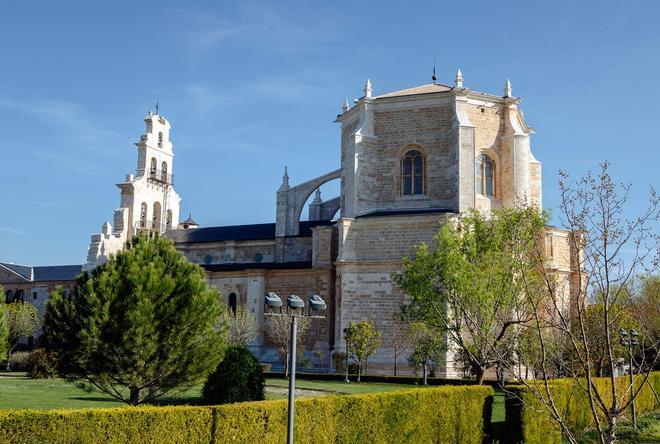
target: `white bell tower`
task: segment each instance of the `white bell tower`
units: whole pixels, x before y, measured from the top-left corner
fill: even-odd
[[[92,235],[87,259],[86,268],[91,269],[107,261],[109,256],[121,250],[131,237],[143,231],[157,231],[164,233],[178,226],[180,198],[173,187],[173,151],[170,139],[170,124],[164,116],[149,112],[145,118],[146,130],[136,144],[138,153],[136,174],[127,174],[125,181],[117,185],[120,190],[120,207],[114,210],[114,228],[107,222],[103,225],[102,233]]]

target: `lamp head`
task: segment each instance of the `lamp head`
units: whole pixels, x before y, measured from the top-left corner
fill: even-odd
[[[270,292],[265,295],[265,303],[268,307],[273,308],[277,308],[282,307],[282,301],[280,297],[275,293],[274,292]]]
[[[318,295],[317,296],[316,294],[311,296],[309,301],[311,309],[316,311],[321,310],[325,310],[326,308],[326,304],[322,298]]]
[[[301,298],[296,295],[292,294],[287,299],[287,304],[290,309],[303,309],[304,307],[304,302]]]

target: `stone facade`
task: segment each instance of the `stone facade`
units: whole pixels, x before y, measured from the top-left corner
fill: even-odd
[[[275,223],[220,227],[200,227],[190,218],[174,229],[174,221],[178,220],[179,199],[170,180],[173,153],[169,137],[169,124],[163,116],[147,115],[147,130],[138,145],[138,172],[119,185],[122,205],[115,212],[114,228],[107,222],[101,234],[92,236],[87,265],[92,268],[123,247],[127,238],[143,228],[164,231],[180,252],[206,270],[210,285],[218,287],[226,304],[245,304],[264,327],[263,294],[274,291],[283,298],[294,293],[305,300],[318,293],[327,303],[326,320],[314,322],[305,346],[310,359],[312,348],[325,353],[324,363],[331,351],[345,351],[342,331],[352,321],[371,320],[383,336],[382,347],[370,365],[370,370],[389,369],[392,358],[390,347],[393,318],[409,297],[393,283],[392,274],[401,271],[401,258],[413,256],[416,245],[431,243],[440,226],[474,210],[489,213],[492,209],[528,203],[542,209],[541,165],[531,152],[531,128],[526,124],[518,98],[512,96],[511,84],[507,81],[503,96],[477,92],[465,87],[459,71],[454,86],[430,84],[374,97],[370,81],[364,86],[364,96],[353,101],[352,107],[346,102],[336,121],[340,126],[340,168],[297,185],[290,185],[287,169],[276,193]],[[545,241],[549,268],[559,277],[565,309],[570,310],[578,281],[570,233],[549,227]],[[252,346],[262,361],[274,363],[280,360],[268,338],[263,332]],[[326,182],[340,179],[340,195],[323,201],[319,189]],[[450,351],[439,373],[449,377],[456,376]],[[315,192],[307,221],[300,222],[305,203]]]
[[[92,235],[85,268],[91,269],[107,261],[109,256],[121,250],[127,241],[141,230],[156,230],[164,233],[178,225],[180,199],[173,186],[173,148],[169,135],[171,126],[163,116],[150,113],[145,117],[146,131],[136,144],[138,155],[136,174],[127,174],[124,182],[116,185],[120,190],[120,207],[114,210],[113,226],[108,222],[103,224],[101,233]]]

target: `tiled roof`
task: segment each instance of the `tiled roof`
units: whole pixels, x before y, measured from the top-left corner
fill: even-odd
[[[28,266],[20,265],[9,263],[0,263],[0,265],[9,270],[19,275],[27,280],[32,280],[32,267]]]
[[[180,243],[188,242],[191,243],[212,242],[232,240],[256,240],[275,239],[276,229],[276,223],[270,223],[266,224],[261,224],[209,227],[194,229],[183,229],[171,230],[167,232],[167,236],[175,242]],[[311,228],[316,226],[331,225],[333,221],[304,221],[300,223],[299,236],[307,237],[312,235]]]
[[[39,266],[33,267],[34,275],[34,282],[43,281],[52,281],[75,280],[77,276],[82,273],[82,265],[64,265],[60,266]]]
[[[450,86],[442,84],[432,83],[398,91],[387,93],[374,98],[384,98],[415,95],[422,94],[427,94],[441,92],[446,92],[454,89]]]
[[[82,265],[43,266],[34,266],[36,267],[7,263],[0,263],[0,266],[4,267],[20,275],[29,281],[36,282],[74,280],[82,271]]]

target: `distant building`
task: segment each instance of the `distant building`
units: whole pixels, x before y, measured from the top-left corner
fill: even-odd
[[[336,121],[340,124],[340,168],[293,186],[286,169],[276,194],[275,223],[201,228],[191,217],[174,227],[179,215],[179,200],[171,180],[173,152],[169,137],[169,124],[163,116],[149,114],[145,119],[148,128],[138,144],[138,167],[135,176],[129,174],[121,185],[121,203],[114,216],[114,226],[105,223],[101,233],[92,236],[86,267],[91,268],[106,261],[109,255],[121,249],[128,238],[141,230],[158,230],[165,233],[189,260],[205,268],[210,283],[220,289],[224,303],[233,306],[244,303],[263,325],[263,295],[271,290],[283,297],[294,293],[306,299],[313,294],[321,295],[328,304],[327,319],[312,324],[306,347],[307,353],[317,349],[327,356],[333,350],[345,351],[342,331],[351,321],[372,320],[383,336],[383,345],[369,369],[391,368],[390,339],[394,316],[408,297],[392,282],[392,273],[401,271],[401,258],[413,255],[416,244],[431,243],[440,225],[474,209],[486,212],[524,201],[542,209],[541,163],[531,153],[531,133],[520,107],[520,99],[513,96],[510,83],[506,81],[503,96],[473,91],[465,87],[459,70],[453,86],[433,83],[374,97],[369,80],[364,87],[364,95],[350,106],[347,99]],[[577,285],[574,255],[567,232],[548,227],[545,243],[549,267],[559,276],[568,310]],[[264,334],[252,346],[263,362],[277,362],[279,358]],[[331,180],[340,180],[340,195],[323,201],[319,188]],[[438,375],[456,376],[451,348]],[[300,221],[307,201],[313,196],[306,221]]]

